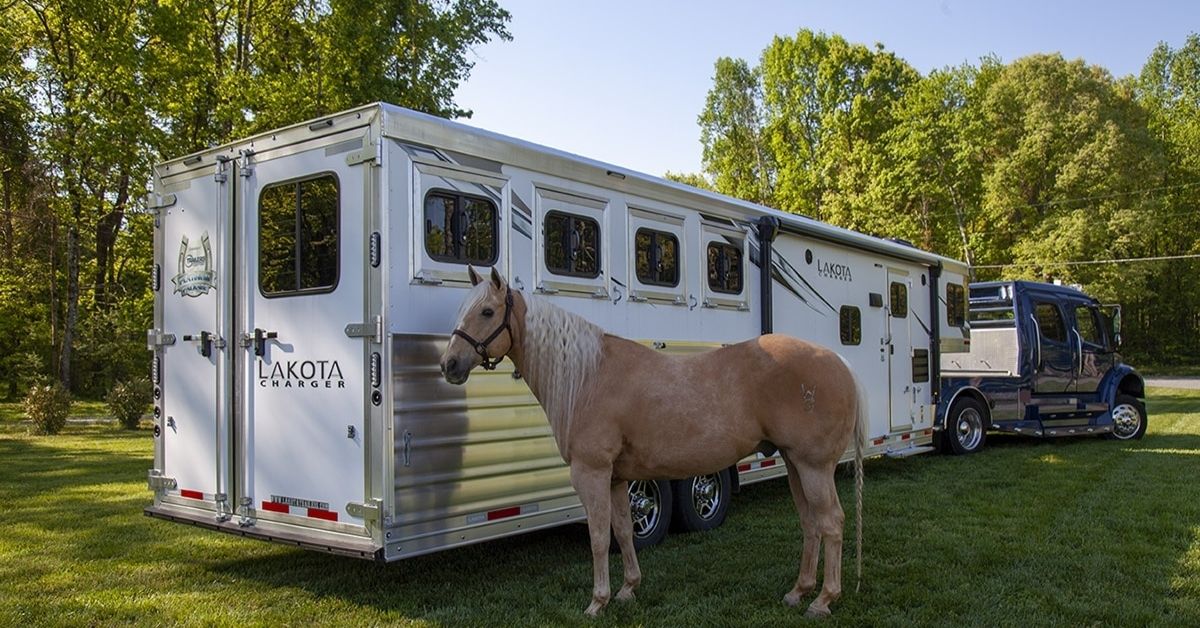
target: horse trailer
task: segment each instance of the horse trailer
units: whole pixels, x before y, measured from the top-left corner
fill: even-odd
[[[869,392],[867,455],[903,456],[932,450],[941,355],[966,349],[967,266],[914,248],[389,105],[372,104],[165,162],[156,167],[150,205],[154,214],[154,328],[148,331],[154,398],[154,467],[149,473],[153,517],[345,555],[387,561],[585,519],[541,408],[509,361],[456,387],[442,380],[438,361],[469,283],[467,265],[497,268],[515,290],[539,294],[609,330],[665,352],[697,353],[775,330],[831,347],[848,361]],[[719,525],[736,487],[786,474],[780,457],[759,453],[712,477],[634,482],[630,490],[635,529],[642,544],[660,539],[671,520],[691,530]]]

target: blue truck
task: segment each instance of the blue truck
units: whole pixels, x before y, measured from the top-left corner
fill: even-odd
[[[1066,286],[1024,281],[972,283],[969,288],[969,351],[941,355],[941,388],[937,406],[935,433],[943,451],[953,454],[974,453],[984,446],[988,431],[1043,437],[1094,435],[1123,440],[1142,438],[1147,426],[1143,378],[1116,353],[1120,342],[1120,307],[1106,306],[1080,291]]]

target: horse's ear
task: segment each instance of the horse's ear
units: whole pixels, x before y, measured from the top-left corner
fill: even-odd
[[[483,281],[483,279],[475,269],[470,265],[468,265],[468,273],[472,286],[477,285]]]
[[[504,281],[494,265],[491,270],[491,279],[494,286],[497,290],[503,289],[504,285]]]

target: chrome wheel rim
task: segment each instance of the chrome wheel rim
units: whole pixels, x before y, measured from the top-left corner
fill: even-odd
[[[693,507],[697,515],[703,520],[710,520],[718,513],[724,499],[721,488],[720,477],[716,474],[693,477],[691,484],[691,492]]]
[[[978,447],[983,435],[983,423],[981,414],[974,408],[966,408],[957,415],[954,435],[963,450],[970,451]]]
[[[634,537],[645,538],[651,535],[659,525],[661,516],[661,494],[657,483],[653,481],[635,481],[630,483],[629,489],[630,506]]]
[[[1113,428],[1113,433],[1116,438],[1124,440],[1133,438],[1139,430],[1141,422],[1141,413],[1131,404],[1125,403],[1117,406],[1112,410]]]

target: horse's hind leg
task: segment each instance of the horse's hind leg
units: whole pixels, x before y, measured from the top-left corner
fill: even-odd
[[[784,457],[787,468],[789,485],[797,512],[801,520],[803,536],[803,544],[799,575],[794,587],[784,597],[784,603],[793,607],[799,605],[803,597],[812,591],[816,585],[816,572],[820,542],[816,521],[812,517],[811,509],[806,500],[799,474],[795,466]]]
[[[609,562],[610,523],[612,506],[611,493],[611,469],[601,469],[585,467],[580,464],[571,464],[571,478],[572,484],[580,498],[587,515],[591,549],[593,558],[594,583],[592,601],[584,613],[590,616],[597,616],[610,599]]]
[[[824,576],[821,592],[805,612],[807,617],[824,617],[830,614],[829,606],[841,596],[841,564],[843,537],[844,515],[836,490],[834,478],[834,463],[823,467],[798,466],[799,474],[816,529],[824,544]]]
[[[615,482],[611,485],[612,529],[621,551],[624,570],[624,580],[623,585],[616,595],[616,599],[624,601],[634,599],[634,590],[639,585],[641,578],[640,569],[638,564],[633,541],[633,531],[628,490],[628,481]]]

